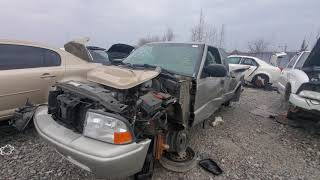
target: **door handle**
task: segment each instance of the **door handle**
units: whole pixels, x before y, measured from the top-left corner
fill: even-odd
[[[221,84],[223,85],[225,81],[226,80],[221,80],[220,83]]]
[[[53,78],[57,76],[53,75],[49,74],[51,73],[44,73],[39,77],[43,79],[48,78]]]

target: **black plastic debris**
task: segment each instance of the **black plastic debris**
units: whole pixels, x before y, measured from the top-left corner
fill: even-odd
[[[199,163],[200,166],[207,171],[215,175],[219,175],[223,173],[223,171],[218,165],[218,164],[211,159],[203,159],[205,160],[201,160]]]

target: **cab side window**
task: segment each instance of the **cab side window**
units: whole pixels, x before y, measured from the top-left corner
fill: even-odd
[[[0,44],[0,70],[6,70],[19,69],[32,68],[47,67],[56,66],[60,66],[61,62],[61,60],[60,55],[55,52],[54,51],[42,48],[27,46],[22,45]]]
[[[205,67],[212,64],[221,64],[221,60],[220,55],[218,49],[214,48],[209,46],[208,49],[206,56],[205,62],[203,67]],[[209,77],[208,76],[207,74],[203,72],[203,71],[202,69],[201,78]]]
[[[205,66],[212,64],[217,64],[214,56],[211,51],[208,51],[208,52],[206,57]]]

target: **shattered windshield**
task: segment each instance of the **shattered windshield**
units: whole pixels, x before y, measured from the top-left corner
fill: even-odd
[[[199,45],[189,44],[167,43],[169,44],[161,43],[163,44],[149,44],[139,48],[135,51],[123,61],[124,63],[135,64],[145,64],[153,66],[158,66],[169,71],[174,72],[178,74],[192,76],[195,70],[196,64],[202,59],[202,54],[203,46]]]

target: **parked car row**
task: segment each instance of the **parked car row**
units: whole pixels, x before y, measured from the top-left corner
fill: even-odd
[[[36,112],[28,114],[33,117],[36,129],[41,136],[68,160],[74,164],[86,170],[93,172],[100,177],[125,176],[129,175],[144,176],[152,173],[153,161],[162,158],[188,158],[179,156],[186,153],[190,128],[210,117],[220,106],[230,104],[230,101],[238,101],[240,97],[242,72],[248,68],[236,68],[235,72],[230,72],[224,51],[208,45],[199,43],[154,43],[148,44],[132,52],[133,49],[126,45],[120,44],[111,47],[108,51],[99,47],[86,45],[89,40],[82,39],[72,41],[66,44],[63,49],[57,49],[33,43],[18,41],[0,41],[0,116],[2,120],[14,116],[14,123],[30,119],[20,113],[27,114],[29,109]],[[38,106],[46,103],[48,100],[48,106]],[[128,54],[131,54],[122,61],[120,60]],[[27,106],[36,108],[23,108]]]

